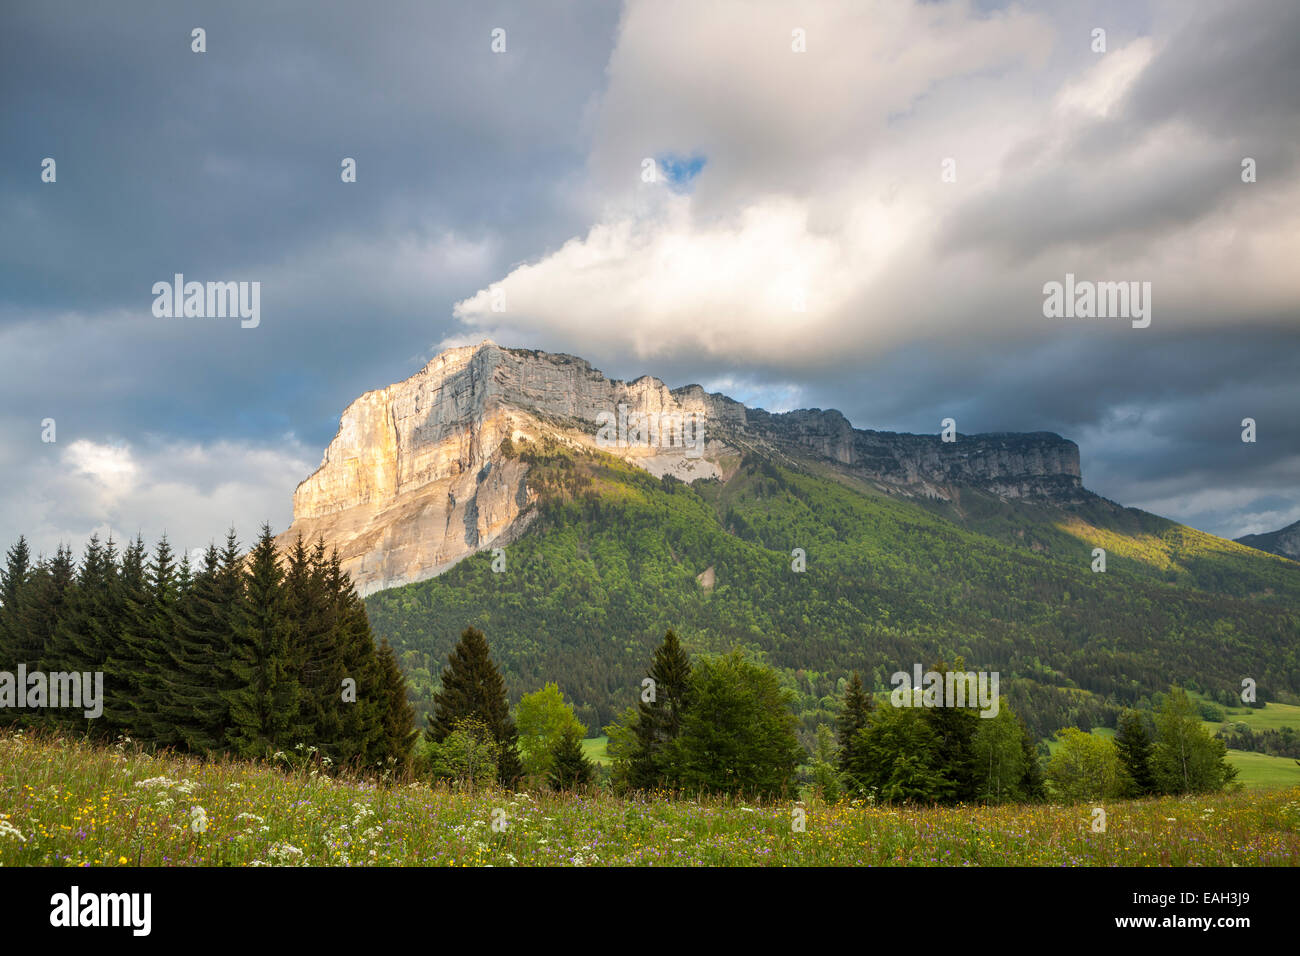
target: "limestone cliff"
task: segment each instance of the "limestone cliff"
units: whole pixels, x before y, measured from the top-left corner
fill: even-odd
[[[517,458],[500,454],[502,441],[537,441],[545,435],[569,444],[603,448],[660,475],[670,473],[687,480],[718,475],[743,452],[756,451],[790,459],[826,462],[901,493],[947,496],[953,486],[976,486],[1004,496],[1067,501],[1082,495],[1077,445],[1050,433],[962,435],[956,443],[941,443],[937,435],[908,435],[854,429],[839,411],[807,410],[773,415],[691,385],[674,390],[648,375],[631,382],[611,380],[575,356],[505,348],[487,342],[444,351],[407,380],[363,395],[348,406],[317,470],[294,491],[294,523],[279,540],[285,546],[299,533],[312,540],[321,534],[338,550],[362,594],[436,575],[473,552],[511,542],[525,530],[535,515],[536,492],[528,487],[527,467]],[[670,423],[697,415],[705,424],[705,443],[697,450],[682,446],[689,441],[622,442],[616,448],[597,441],[599,415],[616,416],[622,405],[630,416],[643,415]]]

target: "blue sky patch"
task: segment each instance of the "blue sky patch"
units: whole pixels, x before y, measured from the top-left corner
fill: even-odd
[[[670,187],[678,191],[685,191],[689,189],[689,185],[704,167],[707,161],[703,155],[695,155],[688,157],[682,157],[669,153],[657,156],[657,163]]]

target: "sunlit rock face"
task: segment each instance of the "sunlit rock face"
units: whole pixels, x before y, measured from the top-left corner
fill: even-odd
[[[514,541],[535,517],[536,492],[529,485],[526,464],[502,452],[502,443],[550,439],[616,454],[658,476],[671,474],[686,481],[725,476],[745,451],[769,452],[778,458],[824,461],[903,493],[947,496],[951,485],[974,485],[1004,496],[1067,500],[1082,494],[1077,445],[1050,433],[960,436],[956,443],[942,443],[937,435],[905,435],[854,429],[838,411],[803,410],[781,414],[752,409],[693,385],[673,390],[649,375],[628,383],[609,379],[582,359],[568,355],[502,348],[487,340],[475,346],[447,349],[407,380],[363,395],[348,406],[319,466],[294,492],[294,522],[278,541],[285,547],[300,533],[313,542],[319,535],[337,549],[361,594],[437,575],[468,555]],[[695,444],[667,427],[652,438],[619,432],[612,446],[600,425],[620,416],[666,421],[703,421],[704,432]]]

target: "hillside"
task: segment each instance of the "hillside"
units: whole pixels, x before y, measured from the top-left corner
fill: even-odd
[[[720,477],[686,484],[605,454],[550,444],[516,453],[537,497],[535,522],[506,552],[505,571],[493,573],[490,552],[469,558],[438,577],[371,595],[366,604],[376,633],[394,641],[411,681],[417,707],[427,701],[446,655],[463,626],[483,628],[514,696],[556,679],[593,732],[635,699],[652,646],[673,626],[692,651],[717,651],[744,644],[780,670],[796,697],[805,730],[830,719],[840,680],[856,668],[882,689],[893,671],[961,654],[970,668],[1000,671],[1002,691],[1038,733],[1110,721],[1117,704],[1134,703],[1174,681],[1224,700],[1239,694],[1243,676],[1256,679],[1261,699],[1294,699],[1300,691],[1300,568],[1286,561],[1094,497],[1068,504],[1008,499],[978,488],[954,489],[948,500],[889,494],[845,470],[825,463],[780,466],[753,454]],[[1093,547],[1109,550],[1106,573],[1091,571]],[[791,571],[792,549],[806,550],[806,572]]]
[[[525,532],[536,514],[537,484],[507,448],[526,441],[586,450],[615,448],[621,458],[654,475],[670,474],[689,481],[727,475],[743,455],[754,454],[784,464],[816,463],[829,466],[880,491],[921,500],[951,501],[965,487],[1004,498],[1066,505],[1094,498],[1082,488],[1077,445],[1052,433],[951,435],[915,435],[856,429],[836,410],[808,409],[772,415],[693,385],[674,389],[647,375],[630,382],[608,378],[577,356],[500,347],[487,340],[476,346],[447,349],[407,380],[363,394],[346,408],[320,465],[294,492],[294,523],[278,540],[286,550],[299,534],[310,540],[322,536],[339,551],[344,566],[362,594],[435,576],[482,549],[508,544]]]
[[[1296,522],[1275,532],[1248,535],[1235,539],[1238,543],[1270,553],[1300,561],[1300,522]]]

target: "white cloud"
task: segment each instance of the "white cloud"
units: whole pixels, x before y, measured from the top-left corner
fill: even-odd
[[[1300,252],[1300,185],[1285,175],[1247,186],[1238,179],[1239,146],[1175,115],[1144,127],[1118,121],[1145,72],[1164,54],[1189,71],[1204,52],[1111,33],[1111,52],[1062,71],[1057,26],[1019,7],[984,16],[967,3],[806,4],[674,3],[633,1],[627,7],[598,109],[589,164],[595,222],[585,235],[510,271],[493,286],[504,294],[505,312],[494,311],[488,289],[456,303],[453,314],[476,336],[509,340],[511,331],[602,360],[700,358],[717,366],[795,371],[858,362],[910,341],[959,343],[971,331],[1025,339],[1061,331],[1042,315],[1042,285],[1072,271],[1081,278],[1152,282],[1155,326],[1274,320],[1300,297],[1300,274],[1288,266]],[[639,180],[641,159],[668,151],[708,157],[688,196]],[[789,52],[793,26],[808,30],[808,53]],[[955,158],[957,182],[940,182],[940,163]],[[1161,22],[1160,37],[1177,35],[1178,22]],[[804,312],[790,306],[802,294]]]
[[[34,551],[50,554],[62,542],[79,552],[92,532],[121,542],[140,532],[151,547],[164,532],[178,552],[204,547],[210,541],[221,540],[233,524],[245,545],[255,536],[262,521],[270,521],[276,532],[286,528],[292,515],[291,490],[312,471],[314,454],[290,437],[274,447],[224,441],[207,444],[167,441],[141,446],[78,439],[65,445],[44,446],[50,454],[43,459],[34,456],[20,476],[26,487],[11,488],[0,508],[0,525],[26,535]]]

